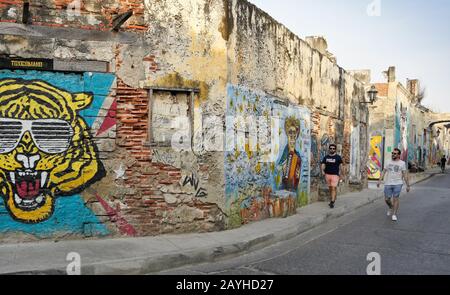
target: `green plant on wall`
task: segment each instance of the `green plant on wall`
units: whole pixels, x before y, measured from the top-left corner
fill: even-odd
[[[307,192],[303,191],[301,192],[300,193],[298,199],[298,207],[303,207],[309,204],[309,197]]]
[[[245,195],[241,195],[234,201],[233,201],[229,207],[228,214],[227,228],[231,229],[240,227],[241,226],[243,221],[241,215],[241,209],[242,203],[246,200],[246,196]]]

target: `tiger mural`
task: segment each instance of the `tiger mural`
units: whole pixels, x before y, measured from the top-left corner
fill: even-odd
[[[38,223],[46,220],[53,214],[56,198],[62,196],[69,196],[80,192],[89,185],[105,176],[105,171],[98,157],[97,149],[90,135],[88,125],[78,112],[89,107],[93,100],[93,95],[89,93],[71,93],[53,86],[42,80],[26,80],[18,78],[0,79],[0,195],[4,200],[5,205],[10,214],[15,220],[25,223]]]

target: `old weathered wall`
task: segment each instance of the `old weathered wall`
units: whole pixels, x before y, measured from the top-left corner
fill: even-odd
[[[346,165],[347,179],[343,191],[364,186],[367,108],[358,102],[364,99],[364,85],[266,14],[247,2],[239,0],[81,1],[32,1],[28,24],[22,24],[22,2],[0,0],[0,56],[6,58],[41,58],[53,60],[53,69],[39,70],[0,69],[0,111],[7,120],[0,123],[0,132],[10,125],[16,128],[0,143],[1,175],[0,235],[9,241],[43,238],[71,238],[105,236],[141,236],[165,233],[198,232],[220,230],[269,217],[284,216],[295,213],[296,207],[318,200],[320,188],[326,189],[318,176],[319,161],[330,143],[337,143]],[[278,137],[271,158],[267,159],[244,126],[228,124],[227,115],[235,119],[237,114],[259,114],[262,118],[279,117],[278,126],[270,136]],[[114,18],[131,9],[134,15],[116,32],[111,31]],[[244,148],[226,149],[230,129],[244,134],[239,142]],[[38,134],[34,121],[49,127],[58,135]],[[58,140],[56,150],[51,150],[42,143]]]
[[[145,31],[147,28],[144,18],[144,0],[106,0],[102,1],[82,0],[38,0],[36,1],[31,1],[29,6],[30,16],[27,21],[35,25],[54,27],[79,28],[90,30],[103,31],[107,31],[111,29],[112,21],[117,15],[132,10],[134,16],[123,26],[128,30]],[[0,16],[2,22],[22,23],[23,1],[19,0],[0,0]]]
[[[168,232],[223,230],[225,222],[221,208],[224,203],[223,151],[219,150],[218,156],[208,150],[201,137],[194,140],[195,150],[175,151],[169,146],[154,145],[149,136],[150,114],[162,119],[172,107],[167,101],[153,111],[149,102],[149,88],[195,89],[192,105],[184,107],[190,111],[186,115],[200,135],[207,133],[213,124],[203,124],[210,117],[223,118],[226,93],[226,46],[220,30],[224,11],[222,1],[161,1],[157,3],[140,1],[129,2],[113,1],[108,2],[82,1],[80,10],[67,14],[69,1],[49,1],[31,4],[31,25],[21,25],[21,3],[2,1],[0,7],[2,12],[0,53],[6,57],[37,58],[54,59],[54,71],[41,72],[10,70],[2,70],[0,74],[7,81],[17,78],[22,79],[14,82],[21,91],[17,98],[24,104],[35,104],[22,98],[28,94],[27,84],[42,81],[64,93],[66,100],[78,93],[92,94],[92,102],[86,104],[85,109],[72,110],[85,125],[85,132],[93,146],[90,157],[97,159],[99,173],[87,177],[83,171],[84,155],[79,155],[81,163],[72,165],[72,174],[77,174],[80,180],[63,194],[58,188],[58,183],[48,185],[51,191],[46,211],[30,214],[29,220],[18,217],[8,202],[12,196],[9,190],[1,192],[5,203],[0,216],[5,219],[0,230],[2,238],[21,239],[109,235],[149,235]],[[133,17],[126,22],[118,33],[110,33],[112,18],[130,9],[134,11]],[[15,119],[45,119],[50,111],[41,110],[41,114],[10,114]],[[23,197],[35,197],[42,202],[34,186],[20,192]],[[47,154],[39,150],[41,160],[33,162],[39,170]],[[157,95],[172,96],[172,91],[161,90]],[[69,141],[74,142],[80,131],[74,128],[74,137]],[[73,156],[68,153],[61,156],[68,162]],[[4,176],[3,183],[9,187],[12,182]],[[4,175],[15,171],[6,165]],[[26,169],[17,162],[15,170]],[[50,181],[53,172],[46,166]],[[76,71],[71,75],[57,71]],[[70,172],[55,171],[63,175]]]
[[[304,106],[311,111],[311,159],[310,168],[311,184],[309,201],[317,201],[319,192],[327,189],[320,177],[320,160],[327,152],[329,143],[336,143],[346,165],[347,183],[351,182],[364,187],[366,170],[364,164],[367,151],[366,137],[367,119],[367,108],[358,102],[363,100],[365,91],[362,83],[338,66],[330,59],[314,49],[264,12],[246,1],[230,0],[227,4],[226,22],[228,43],[229,83],[236,87],[243,87],[257,91],[261,91],[295,106]],[[341,189],[346,190],[350,188],[346,186]]]
[[[146,71],[145,80],[139,84],[144,87],[185,88],[197,88],[199,92],[194,99],[188,120],[192,124],[193,142],[180,152],[172,148],[151,146],[152,153],[151,160],[154,166],[169,166],[179,174],[168,175],[166,182],[152,184],[156,174],[145,182],[148,186],[148,199],[162,199],[162,208],[156,208],[156,217],[160,220],[157,224],[163,232],[202,231],[224,229],[226,219],[223,213],[224,195],[223,150],[220,137],[215,131],[223,131],[223,124],[225,109],[227,74],[226,51],[226,42],[219,31],[224,13],[223,1],[204,1],[168,0],[159,2],[146,1],[146,15],[150,29],[144,35],[158,64],[158,72]],[[218,145],[221,149],[214,149]],[[142,166],[147,165],[143,161]]]

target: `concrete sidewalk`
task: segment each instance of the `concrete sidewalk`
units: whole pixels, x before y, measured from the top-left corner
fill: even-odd
[[[382,197],[381,190],[367,190],[340,196],[336,208],[330,211],[326,203],[315,203],[297,210],[297,215],[283,219],[271,219],[246,225],[238,229],[220,232],[196,234],[168,235],[153,237],[94,240],[75,240],[55,242],[40,242],[0,245],[0,274],[13,273],[42,274],[66,274],[66,268],[69,263],[66,259],[69,252],[78,252],[81,257],[81,274],[145,274],[196,263],[208,262],[244,254],[296,236],[327,221],[349,213],[363,206],[374,202]],[[431,171],[415,175],[411,183],[416,183],[432,177],[437,171]]]

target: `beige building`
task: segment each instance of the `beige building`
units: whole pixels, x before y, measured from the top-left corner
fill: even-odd
[[[436,166],[442,155],[448,155],[449,137],[447,126],[450,121],[450,114],[435,113],[421,104],[423,97],[419,81],[415,79],[406,81],[406,86],[396,79],[395,67],[390,67],[385,73],[387,82],[375,84],[378,92],[378,100],[370,107],[369,132],[370,141],[369,145],[368,178],[374,180],[379,179],[386,160],[390,158],[393,148],[399,148],[402,152],[402,160],[408,163],[411,172],[421,171]]]
[[[430,150],[429,144],[430,140],[430,134],[428,118],[431,111],[420,104],[421,100],[420,86],[418,80],[407,80],[406,86],[396,79],[395,67],[390,67],[385,73],[387,82],[374,84],[378,91],[378,100],[370,107],[369,140],[369,154],[368,169],[369,179],[379,179],[382,170],[387,158],[388,160],[394,148],[399,148],[402,152],[402,160],[408,163],[410,168],[414,171],[424,169],[428,166]]]

